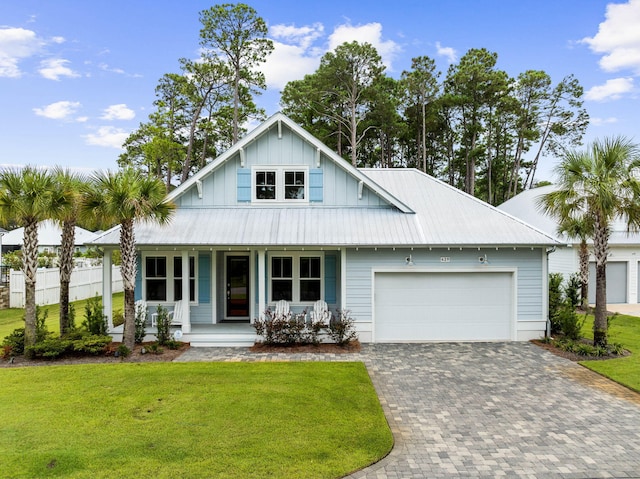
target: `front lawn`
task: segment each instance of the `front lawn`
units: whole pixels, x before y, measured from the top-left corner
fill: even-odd
[[[392,449],[392,437],[366,369],[362,363],[291,362],[287,363],[183,363],[51,366],[0,369],[0,416],[2,420],[0,477],[21,478],[39,477],[92,478],[130,477],[143,478],[337,478],[377,461]]]
[[[626,315],[615,315],[610,318],[608,333],[608,343],[620,343],[626,349],[631,352],[631,355],[616,359],[585,361],[580,362],[580,364],[636,391],[640,392],[640,318]],[[581,331],[585,337],[593,338],[593,316],[588,315]]]

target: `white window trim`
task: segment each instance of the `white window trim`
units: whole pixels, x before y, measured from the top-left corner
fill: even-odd
[[[292,298],[291,303],[295,305],[313,305],[316,301],[300,301],[300,281],[304,279],[300,277],[300,257],[315,257],[320,259],[320,300],[324,299],[325,294],[324,290],[325,286],[324,269],[324,253],[320,252],[307,252],[303,251],[295,252],[285,251],[277,252],[270,252],[267,259],[268,287],[269,296],[268,303],[275,303],[272,296],[273,292],[272,282],[274,278],[272,276],[272,258],[277,257],[292,257],[292,263],[293,273],[292,282]],[[310,278],[304,278],[306,280]]]
[[[173,304],[176,302],[172,299],[174,296],[174,280],[177,279],[174,275],[173,271],[174,257],[182,257],[181,251],[157,251],[153,252],[143,252],[141,260],[142,295],[149,305],[162,305]],[[146,257],[165,257],[167,262],[167,274],[165,278],[166,282],[166,293],[167,299],[164,301],[156,301],[146,300],[147,295],[146,288]],[[194,301],[188,302],[192,305],[198,305],[198,251],[193,252],[189,252],[189,257],[194,257],[194,277],[195,281],[194,288]]]
[[[272,204],[276,203],[281,204],[305,204],[309,203],[309,166],[281,165],[253,165],[251,172],[251,200],[253,203]],[[276,176],[276,195],[275,199],[258,199],[256,195],[256,176],[258,172],[275,172]],[[285,172],[304,172],[304,199],[289,199],[285,198]]]

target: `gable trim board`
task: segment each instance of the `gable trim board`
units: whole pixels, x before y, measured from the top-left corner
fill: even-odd
[[[361,341],[525,340],[542,336],[546,328],[547,294],[547,248],[559,244],[553,238],[530,225],[416,169],[356,169],[286,117],[276,114],[167,196],[179,205],[168,226],[136,223],[136,242],[140,255],[162,251],[189,254],[200,252],[197,283],[199,302],[192,303],[182,330],[193,345],[200,326],[222,326],[226,301],[225,254],[247,254],[251,259],[248,263],[250,320],[262,315],[269,302],[271,284],[269,258],[276,254],[299,258],[304,254],[324,256],[324,277],[318,290],[333,309],[351,310]],[[252,192],[259,173],[275,169],[281,172],[304,171],[305,201],[289,201],[285,194],[275,201]],[[441,311],[429,317],[439,325],[441,332],[433,335],[433,326],[418,322],[393,325],[394,311],[403,309],[405,316],[418,317],[425,311]],[[118,247],[119,227],[114,227],[94,242],[108,250]],[[413,307],[408,307],[406,288],[419,287]],[[312,301],[291,304],[296,313],[311,306]],[[302,286],[301,275],[292,274],[298,292]],[[137,286],[143,293],[145,278],[137,278]],[[468,298],[468,311],[459,298]],[[386,297],[384,305],[375,299]],[[446,310],[459,322],[449,319]],[[469,315],[472,323],[463,323]],[[409,256],[412,264],[404,263]]]

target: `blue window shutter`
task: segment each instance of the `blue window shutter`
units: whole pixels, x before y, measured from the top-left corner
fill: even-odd
[[[311,169],[309,172],[309,202],[323,202],[323,169]]]
[[[206,304],[210,303],[211,299],[211,255],[206,253],[200,253],[198,257],[198,302]]]
[[[237,169],[237,202],[251,202],[251,170],[247,169]]]
[[[325,301],[330,304],[335,304],[337,300],[337,270],[336,265],[337,259],[335,254],[327,253],[326,252],[324,260],[324,274],[325,284],[324,288],[325,294]]]
[[[134,288],[134,298],[136,301],[142,299],[142,273],[141,254],[136,254],[136,275]]]

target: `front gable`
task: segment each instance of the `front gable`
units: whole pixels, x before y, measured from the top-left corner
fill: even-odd
[[[273,207],[319,206],[324,207],[371,207],[394,208],[406,213],[412,213],[410,208],[374,182],[282,114],[276,114],[242,139],[235,145],[174,191],[169,197],[181,208],[198,207],[232,207],[236,206]]]

